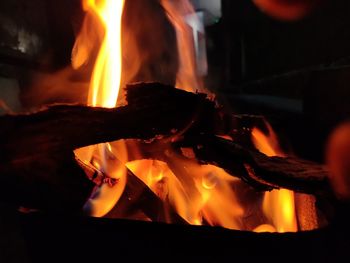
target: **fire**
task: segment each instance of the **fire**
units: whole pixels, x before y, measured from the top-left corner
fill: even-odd
[[[192,5],[188,0],[175,1],[161,0],[162,5],[167,12],[168,16],[176,31],[178,51],[179,55],[179,68],[176,82],[176,86],[187,91],[201,91],[205,92],[205,90],[197,72],[199,67],[206,68],[206,61],[201,61],[201,65],[198,65],[195,58],[195,49],[193,36],[194,32],[193,30],[186,21],[185,16],[192,20],[195,20],[193,24],[200,25],[201,23],[199,22]]]
[[[277,232],[297,232],[297,227],[295,213],[294,195],[293,191],[288,190],[284,189],[279,189],[281,190],[276,190],[266,193],[264,198],[263,207],[263,211],[270,221],[271,220]]]
[[[127,151],[125,142],[121,142],[88,147],[75,151],[79,158],[111,177],[118,179],[118,184],[113,187],[103,185],[95,192],[87,203],[85,209],[92,216],[105,216],[119,200],[126,183],[126,166],[132,171],[160,197],[167,196],[178,210],[180,215],[191,223],[198,224],[202,221],[200,214],[201,207],[206,204],[209,189],[201,196],[196,188],[187,193],[190,187],[176,177],[168,167],[163,166],[161,171],[159,162],[140,161],[135,163],[127,163]],[[102,42],[96,60],[90,84],[90,89],[88,101],[88,105],[112,108],[116,106],[122,77],[122,31],[122,18],[125,1],[105,0],[83,0],[83,6],[88,15],[73,50],[73,67],[78,68],[85,64],[93,54],[94,42]],[[169,19],[176,31],[179,60],[179,67],[176,84],[184,89],[192,91],[200,90],[201,83],[197,73],[197,66],[195,58],[194,44],[192,40],[194,33],[183,17],[194,14],[194,10],[188,0],[177,1],[177,2],[164,1],[160,2],[167,12]],[[197,197],[189,198],[190,193],[196,193]],[[91,33],[91,26],[98,32]],[[191,187],[196,184],[192,181]]]
[[[257,232],[273,232],[273,230],[280,232],[297,232],[297,221],[295,211],[295,205],[294,192],[289,190],[283,189],[278,190],[274,190],[270,192],[266,192],[264,197],[263,204],[263,209],[264,213],[272,225],[263,225],[254,230]],[[273,130],[271,126],[267,122],[268,133],[269,131],[269,136],[266,136],[263,132],[256,128],[253,129],[252,134],[252,139],[257,149],[263,153],[269,156],[284,156],[283,152],[279,149],[277,137]]]
[[[88,101],[88,105],[110,108],[116,107],[121,82],[122,68],[122,17],[124,4],[124,0],[84,0],[83,3],[84,10],[95,19],[94,24],[102,23],[98,35],[103,35],[103,39],[95,64],[90,84],[90,89]],[[126,170],[125,166],[127,155],[125,144],[122,142],[114,142],[113,145],[109,144],[103,144],[96,146],[87,147],[76,151],[77,156],[86,163],[91,165],[109,176],[118,180],[118,183],[111,188],[107,183],[97,189],[85,206],[85,211],[94,216],[100,217],[108,213],[118,201],[124,190],[126,183]],[[85,24],[78,38],[73,51],[73,66],[77,67],[81,66],[90,54],[87,54],[88,51],[92,52],[89,47],[89,42],[97,40],[89,35],[88,25]],[[85,19],[85,23],[90,22]]]
[[[181,217],[189,223],[195,225],[204,225],[220,226],[232,229],[247,229],[243,222],[243,217],[255,217],[250,212],[246,213],[241,201],[236,194],[237,188],[244,192],[241,181],[233,177],[220,168],[210,165],[200,165],[190,153],[186,158],[173,151],[170,144],[164,156],[164,161],[152,160],[145,160],[129,161],[129,156],[136,155],[142,157],[136,141],[129,140],[96,145],[74,151],[80,160],[112,178],[117,179],[115,185],[104,184],[96,189],[85,206],[85,210],[89,215],[100,217],[107,215],[117,204],[127,184],[127,173],[128,169],[147,185],[164,203],[171,205]],[[92,57],[97,46],[99,47],[90,83],[88,105],[111,108],[117,106],[118,97],[123,75],[123,67],[122,58],[124,53],[122,41],[122,19],[125,0],[83,0],[83,6],[88,16],[77,39],[73,52],[73,66],[77,68],[85,64]],[[196,61],[193,38],[193,32],[187,23],[185,17],[189,15],[194,15],[194,10],[188,0],[174,1],[164,1],[160,1],[176,31],[179,59],[179,66],[176,83],[178,87],[191,91],[203,90],[202,84],[197,71],[199,65]],[[255,231],[275,230],[280,231],[296,231],[296,224],[294,212],[294,197],[292,192],[285,190],[265,194],[263,209],[271,224],[260,225]],[[253,138],[258,148],[269,155],[281,155],[274,138],[267,137],[255,128],[253,132]]]
[[[175,162],[177,167],[170,168],[166,163],[152,160],[144,160],[127,163],[127,167],[135,174],[159,197],[164,201],[169,203],[175,208],[179,215],[189,223],[195,225],[201,225],[205,223],[213,226],[217,225],[232,229],[241,229],[240,220],[243,214],[243,210],[236,198],[233,186],[238,179],[234,178],[221,169],[211,165],[202,166],[193,161],[184,160],[174,155]],[[184,167],[187,172],[182,174],[178,170],[175,176],[174,171],[181,168],[180,166]]]
[[[93,13],[99,17],[104,26],[105,31],[104,39],[98,55],[94,70],[90,88],[90,92],[88,101],[89,105],[96,106],[101,106],[111,108],[116,106],[118,96],[120,87],[122,70],[122,45],[121,38],[123,5],[124,7],[124,0],[115,1],[111,0],[85,0],[83,5],[85,10]]]
[[[268,156],[279,156],[283,157],[285,156],[283,152],[281,150],[278,144],[278,140],[276,135],[273,131],[271,126],[268,124],[266,124],[268,128],[269,136],[267,136],[260,130],[256,128],[255,127],[252,131],[252,140],[257,149],[261,152]]]

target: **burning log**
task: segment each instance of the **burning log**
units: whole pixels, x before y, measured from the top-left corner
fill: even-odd
[[[321,166],[293,158],[268,157],[252,149],[247,149],[236,143],[214,137],[218,134],[231,134],[235,123],[245,123],[247,119],[254,123],[257,119],[246,117],[233,118],[230,114],[224,114],[205,94],[194,94],[156,83],[140,83],[128,87],[126,97],[128,105],[113,109],[97,108],[75,105],[57,105],[31,114],[9,115],[0,118],[0,150],[3,154],[0,163],[0,180],[3,185],[11,185],[2,191],[1,198],[25,205],[48,209],[54,206],[56,210],[67,209],[67,205],[74,211],[84,203],[94,185],[88,180],[74,158],[72,151],[77,148],[94,144],[128,138],[148,140],[160,136],[171,136],[179,142],[185,134],[184,144],[190,138],[190,142],[199,160],[215,164],[225,169],[231,174],[239,177],[261,190],[283,187],[307,193],[317,193],[329,190],[327,182],[327,171]],[[202,134],[209,135],[197,137]]]
[[[186,130],[191,133],[198,134],[202,133],[215,134],[228,129],[223,127],[224,123],[215,107],[214,102],[207,100],[205,94],[195,94],[176,89],[172,87],[159,84],[139,84],[128,87],[126,98],[129,105],[115,109],[97,108],[75,105],[55,105],[31,114],[9,115],[0,118],[0,145],[2,152],[6,153],[6,159],[16,159],[40,153],[71,151],[78,148],[98,143],[130,138],[151,139],[158,135],[167,135]],[[18,144],[22,147],[14,147]]]
[[[268,191],[281,188],[289,189],[297,192],[318,195],[327,196],[331,195],[331,191],[328,180],[329,173],[327,168],[322,165],[295,157],[270,157],[248,146],[235,141],[231,141],[217,136],[207,135],[194,136],[185,137],[179,141],[171,144],[173,150],[181,154],[181,149],[188,148],[193,149],[194,156],[201,164],[211,164],[224,169],[232,176],[238,177],[259,191]],[[141,150],[145,158],[161,160],[169,164],[169,156],[163,153],[169,149],[169,144],[159,140],[151,143],[143,142],[139,142],[138,146]]]
[[[296,157],[269,157],[264,154],[252,149],[243,146],[236,142],[227,140],[216,136],[201,136],[201,137],[186,139],[187,142],[192,145],[198,159],[203,162],[216,165],[226,170],[231,175],[240,177],[243,180],[252,185],[257,189],[266,190],[270,190],[276,188],[284,188],[299,192],[319,195],[320,194],[329,194],[330,189],[328,183],[328,170],[324,166],[308,161],[300,159]]]
[[[72,151],[77,148],[93,144],[125,138],[137,138],[150,139],[159,134],[167,134],[191,127],[191,130],[213,133],[216,128],[211,125],[219,122],[213,120],[218,118],[213,102],[206,100],[206,95],[198,95],[177,90],[172,87],[159,84],[144,85],[138,84],[128,89],[127,98],[129,105],[115,109],[93,108],[75,105],[57,105],[31,114],[9,115],[0,118],[0,151],[2,155],[0,162],[0,180],[2,184],[8,186],[0,194],[3,201],[48,210],[55,210],[74,211],[81,207],[91,192],[93,185],[86,177],[83,171],[76,162]],[[182,107],[177,107],[180,102]]]

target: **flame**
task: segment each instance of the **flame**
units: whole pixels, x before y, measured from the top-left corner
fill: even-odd
[[[278,156],[283,157],[285,156],[283,152],[280,148],[279,146],[277,137],[272,128],[268,123],[266,123],[268,130],[269,136],[266,136],[262,131],[255,127],[252,131],[252,139],[254,144],[258,150],[266,155],[271,157],[274,156]]]
[[[273,225],[277,231],[282,233],[285,232],[297,232],[297,226],[295,213],[294,192],[289,190],[283,189],[278,190],[274,190],[265,194],[263,205],[263,210],[266,216],[272,221]]]
[[[243,217],[243,210],[238,202],[232,185],[239,180],[229,175],[223,170],[217,167],[208,165],[202,166],[193,161],[186,160],[178,156],[172,156],[174,167],[170,168],[168,164],[159,161],[147,160],[134,161],[127,164],[127,167],[136,175],[159,197],[165,202],[169,202],[175,209],[178,214],[190,224],[195,225],[200,225],[205,224],[221,226],[232,229],[241,229],[240,219]],[[186,170],[181,172],[177,169],[182,169]]]
[[[232,229],[245,229],[241,219],[246,216],[244,208],[238,199],[235,192],[239,186],[240,180],[233,177],[220,168],[209,165],[201,165],[194,159],[184,157],[173,152],[169,144],[164,162],[153,160],[141,160],[129,162],[128,155],[137,154],[139,158],[142,154],[138,149],[138,142],[130,140],[101,144],[87,147],[74,151],[80,160],[103,173],[118,180],[117,184],[112,187],[106,183],[96,189],[86,204],[84,208],[90,215],[100,217],[107,215],[110,211],[116,205],[124,190],[127,182],[127,168],[131,171],[140,179],[164,202],[170,204],[182,218],[192,225],[199,225],[206,224],[216,226],[221,226]],[[123,40],[122,35],[122,18],[125,0],[83,0],[83,6],[88,15],[76,42],[73,52],[72,62],[74,68],[79,68],[88,63],[90,59],[96,56],[90,86],[89,98],[87,103],[92,106],[100,106],[110,108],[118,106],[118,96],[121,83],[131,76],[130,69],[126,70],[128,76],[124,76],[122,69]],[[199,66],[196,61],[192,28],[185,21],[186,16],[195,14],[189,0],[173,1],[162,0],[161,3],[167,12],[168,16],[176,31],[179,60],[179,66],[176,82],[177,86],[189,91],[204,91],[197,70]],[[268,231],[272,229],[279,231],[293,231],[289,218],[293,218],[294,200],[293,194],[286,190],[274,193],[266,194],[264,202],[264,210],[271,223],[257,227],[256,231]],[[271,155],[277,155],[277,145],[257,130],[253,130],[253,136],[259,148]],[[129,37],[133,33],[123,29]],[[99,47],[98,53],[94,54],[95,47]],[[139,52],[135,52],[133,58],[137,58]],[[136,48],[132,45],[131,49],[132,51]]]
[[[195,21],[191,24],[200,25],[202,24],[199,19],[195,14],[192,4],[187,0],[176,1],[162,0],[161,2],[168,15],[168,17],[175,29],[177,38],[177,43],[179,58],[179,68],[176,82],[176,86],[187,91],[197,92],[198,91],[206,92],[203,86],[203,84],[198,74],[198,68],[202,67],[206,68],[206,61],[201,61],[202,65],[197,65],[195,47],[194,29],[190,27],[189,23],[187,23],[185,18],[188,17]]]
[[[92,77],[90,83],[90,90],[88,100],[88,105],[110,108],[116,107],[121,82],[122,66],[122,17],[124,4],[124,0],[83,0],[83,9],[90,15],[89,18],[95,18],[93,24],[99,24],[103,26],[93,28],[101,31],[96,35],[103,35],[103,38],[94,67]],[[123,192],[126,184],[126,169],[125,165],[127,156],[126,147],[123,141],[119,141],[111,144],[103,144],[88,147],[75,151],[76,155],[86,163],[91,165],[105,174],[112,178],[118,179],[118,183],[112,187],[107,184],[104,184],[96,190],[86,204],[84,208],[86,212],[93,216],[100,217],[105,215],[115,206]],[[91,54],[93,45],[90,42],[96,41],[95,36],[91,36],[90,30],[87,30],[90,21],[86,19],[84,24],[73,51],[73,67],[80,67],[88,58]]]
[[[116,205],[124,191],[127,181],[127,171],[125,166],[127,155],[127,153],[124,141],[117,141],[117,142],[101,144],[82,148],[75,151],[76,156],[86,164],[90,164],[95,168],[112,178],[117,179],[117,184],[112,187],[108,184],[104,184],[100,187],[96,188],[87,202],[84,207],[84,211],[88,214],[95,217],[103,217]]]
[[[280,189],[265,193],[263,203],[263,211],[267,218],[268,218],[272,225],[266,225],[260,226],[254,230],[257,232],[273,232],[274,228],[278,232],[297,232],[297,221],[295,211],[295,205],[294,192],[289,190],[284,189]],[[269,156],[284,156],[283,152],[279,148],[277,137],[272,128],[267,122],[266,124],[268,129],[269,135],[265,135],[262,131],[256,128],[252,129],[252,138],[253,142],[258,150],[265,154]]]
[[[231,229],[243,229],[241,221],[244,214],[244,210],[237,199],[234,185],[240,180],[233,177],[220,168],[213,166],[207,165],[202,167],[202,174],[200,182],[197,181],[198,186],[197,186],[203,201],[203,207],[201,212],[205,220],[209,225],[216,226],[220,226]]]
[[[90,89],[88,101],[88,105],[112,108],[116,106],[122,77],[122,17],[124,5],[124,1],[106,0],[83,0],[83,6],[87,14],[86,19],[73,50],[72,63],[74,68],[78,68],[87,63],[99,42],[102,42],[96,59],[90,84]],[[111,187],[104,185],[97,189],[85,206],[85,210],[92,216],[105,216],[119,200],[126,183],[127,146],[122,141],[118,144],[114,143],[88,147],[75,151],[78,157],[111,177],[119,179],[118,185]],[[169,168],[164,167],[159,172],[160,162],[139,161],[135,166],[129,163],[128,168],[135,172],[159,197],[168,196],[167,187],[171,186],[169,197],[173,202],[175,207],[179,208],[179,214],[192,223],[197,224],[201,223],[199,203],[191,200],[179,179],[173,174]],[[192,91],[199,90],[200,82],[197,76],[192,30],[184,20],[185,15],[194,14],[194,10],[188,0],[178,1],[175,7],[168,1],[161,1],[168,13],[170,19],[176,30],[180,65],[177,76],[177,85]],[[127,68],[127,75],[132,75],[129,68]],[[91,26],[98,32],[92,32]],[[131,32],[126,31],[128,38]],[[147,171],[146,173],[138,172],[142,170]],[[194,205],[188,205],[191,201]],[[202,199],[198,197],[196,201]]]
[[[275,228],[272,225],[268,224],[263,224],[259,226],[253,230],[253,231],[257,233],[272,232],[277,232]]]
[[[88,104],[94,106],[101,106],[111,108],[116,106],[121,81],[122,67],[122,44],[121,39],[122,23],[122,19],[124,0],[115,1],[111,0],[84,0],[83,5],[84,9],[97,15],[104,26],[105,31],[104,39],[98,55],[97,60],[95,65],[91,82]]]

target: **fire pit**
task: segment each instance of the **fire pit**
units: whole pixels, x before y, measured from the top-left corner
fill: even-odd
[[[41,103],[55,101],[67,102],[39,107],[20,113],[9,113],[0,117],[0,149],[3,154],[0,163],[0,179],[4,186],[0,199],[10,207],[8,216],[20,233],[8,231],[12,237],[23,244],[29,258],[38,263],[52,256],[58,261],[64,260],[69,256],[80,261],[120,259],[131,260],[146,259],[160,261],[170,256],[176,260],[197,260],[212,261],[232,259],[296,260],[337,261],[345,255],[349,240],[346,221],[348,217],[347,151],[349,130],[345,124],[332,138],[328,152],[328,166],[300,158],[288,153],[280,144],[278,136],[264,116],[253,114],[236,114],[222,99],[206,89],[203,78],[208,66],[205,54],[204,27],[189,1],[115,1],[111,0],[95,1],[84,0],[81,5],[86,15],[79,28],[72,52],[72,65],[58,72],[37,76],[30,93],[35,94],[43,89],[43,83],[66,83],[71,90],[67,93],[54,88],[40,99]],[[82,94],[72,96],[67,100],[52,98],[52,94],[61,94],[63,98],[72,94],[74,88]],[[270,1],[255,1],[260,7]],[[302,16],[306,16],[312,10],[309,6]]]

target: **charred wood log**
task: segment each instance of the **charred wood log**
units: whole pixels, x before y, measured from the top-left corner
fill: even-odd
[[[292,156],[288,157],[269,157],[253,148],[248,145],[242,145],[238,142],[225,139],[217,136],[205,135],[199,135],[195,137],[191,136],[186,136],[173,143],[156,140],[152,142],[138,141],[138,147],[145,159],[155,159],[169,163],[170,156],[165,152],[173,151],[182,155],[181,149],[193,149],[194,156],[182,156],[185,158],[194,159],[203,164],[211,164],[224,169],[231,175],[241,179],[259,191],[268,191],[281,188],[289,189],[297,192],[317,195],[328,196],[332,195],[328,180],[328,169],[323,165],[297,158]],[[139,158],[131,155],[132,160]]]
[[[141,83],[127,87],[126,97],[128,105],[114,109],[94,108],[76,105],[57,105],[31,114],[9,115],[0,117],[0,181],[2,185],[11,185],[1,192],[0,197],[4,200],[10,200],[23,205],[35,205],[35,207],[48,209],[54,206],[56,210],[65,209],[69,203],[73,210],[81,205],[94,185],[84,175],[83,170],[77,164],[72,151],[77,148],[94,144],[121,139],[136,138],[146,140],[161,136],[171,136],[180,142],[183,135],[193,141],[188,144],[194,147],[199,160],[217,165],[225,169],[234,176],[238,176],[259,189],[263,190],[282,187],[309,193],[328,190],[327,172],[323,167],[294,158],[270,158],[254,150],[249,150],[237,144],[212,136],[219,134],[232,134],[241,123],[259,122],[259,118],[246,116],[234,118],[229,114],[224,114],[205,94],[194,94],[156,83]],[[209,135],[197,137],[202,134]]]
[[[304,193],[319,195],[330,194],[330,189],[328,181],[328,171],[326,167],[322,165],[294,157],[269,157],[262,153],[254,149],[248,147],[244,147],[237,142],[228,140],[215,136],[197,136],[196,138],[191,137],[179,143],[186,146],[192,146],[196,155],[196,158],[202,162],[216,165],[224,169],[233,176],[239,177],[243,180],[252,185],[257,189],[264,190],[269,190],[273,189],[284,188]]]
[[[182,131],[186,131],[195,134],[202,133],[215,134],[226,129],[213,101],[207,100],[205,94],[195,94],[159,84],[137,84],[128,87],[126,97],[128,105],[113,109],[97,108],[75,105],[57,105],[31,114],[7,115],[0,118],[0,149],[7,161],[41,153],[71,151],[77,148],[94,144],[122,139],[134,138],[149,139],[153,138],[157,135],[167,135]]]

